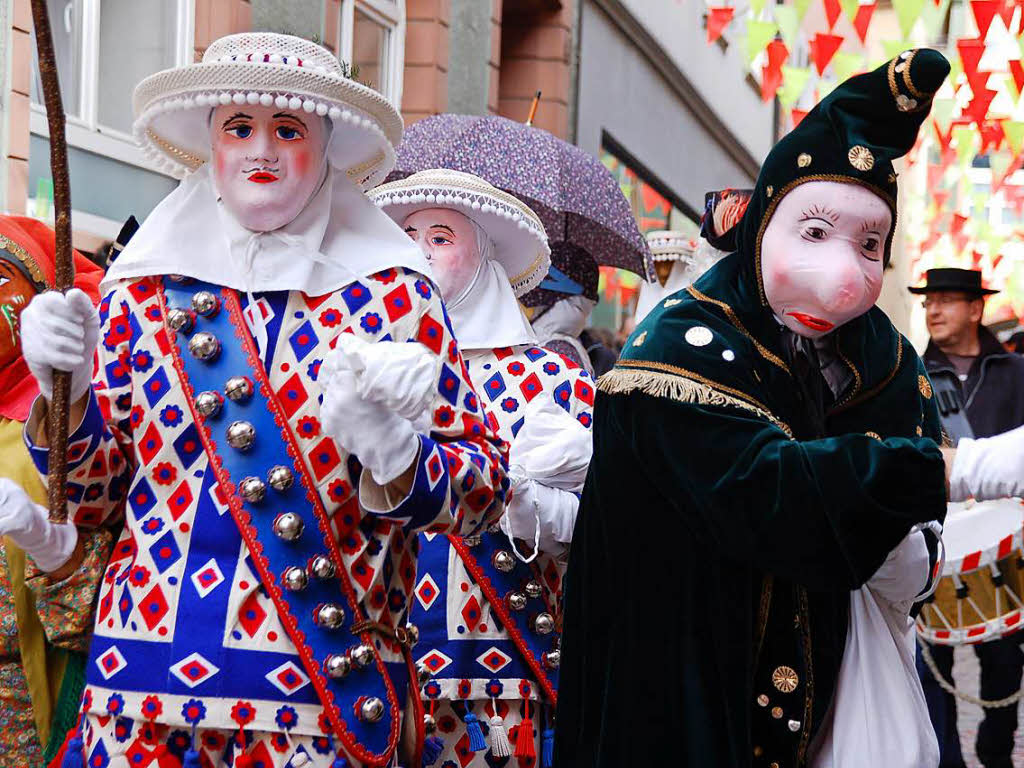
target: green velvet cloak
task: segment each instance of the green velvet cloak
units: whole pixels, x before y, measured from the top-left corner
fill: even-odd
[[[594,454],[576,526],[567,577],[555,766],[582,767],[800,765],[829,705],[845,641],[849,591],[863,585],[915,523],[944,518],[946,497],[939,420],[921,360],[878,308],[836,330],[839,351],[854,375],[853,384],[828,412],[825,435],[815,435],[780,348],[778,325],[760,301],[752,261],[733,253],[688,289],[662,302],[632,335],[618,365],[600,381],[594,428]]]

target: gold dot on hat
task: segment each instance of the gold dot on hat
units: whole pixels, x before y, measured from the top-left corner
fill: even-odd
[[[766,189],[766,196],[770,198],[771,197],[772,197],[774,191],[774,187],[772,185],[768,185]]]
[[[863,172],[870,171],[873,167],[875,162],[875,158],[869,149],[861,145],[856,145],[851,147],[848,153],[848,159],[851,165],[856,169]]]
[[[929,379],[923,375],[919,375],[918,381],[920,393],[927,399],[931,399],[932,395],[932,390]]]
[[[807,153],[801,153],[797,159],[797,164],[799,168],[806,168],[811,164],[812,160],[812,156]]]

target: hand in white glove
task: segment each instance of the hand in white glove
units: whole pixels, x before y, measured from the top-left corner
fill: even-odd
[[[20,486],[7,478],[0,478],[0,534],[8,537],[29,555],[44,572],[54,572],[66,563],[75,551],[78,538],[77,529],[73,523],[56,524],[49,521],[47,510],[32,501]]]
[[[886,560],[866,583],[876,594],[907,614],[916,598],[923,592],[929,581],[931,565],[929,552],[924,532],[914,529],[889,553]]]
[[[53,370],[71,372],[70,402],[75,402],[88,391],[91,382],[94,355],[99,339],[99,316],[90,299],[82,290],[75,288],[64,294],[54,291],[45,292],[34,297],[21,315],[21,331],[23,356],[43,395],[48,400],[52,398]]]
[[[345,332],[339,336],[336,346],[325,358],[321,370],[326,370],[328,377],[339,371],[351,371],[355,376],[355,385],[361,398],[378,403],[408,420],[413,421],[429,410],[431,402],[437,390],[441,361],[418,343],[384,342],[370,343]]]
[[[501,530],[511,539],[521,539],[535,545],[538,550],[554,555],[562,554],[570,543],[580,501],[572,492],[548,486],[529,478],[514,477],[511,501],[507,504],[505,513],[500,520]]]
[[[1008,432],[986,438],[972,439],[963,437],[957,445],[950,476],[950,501],[959,502],[972,497],[978,501],[991,500],[1009,497],[1024,497],[1024,425]]]
[[[415,461],[419,448],[419,440],[410,422],[377,402],[363,398],[358,391],[356,374],[347,370],[332,371],[323,384],[324,390],[321,414],[324,430],[342,446],[357,457],[365,469],[370,471],[375,482],[382,486],[387,485],[405,472]]]

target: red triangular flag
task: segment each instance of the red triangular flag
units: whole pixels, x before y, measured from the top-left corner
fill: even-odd
[[[936,120],[932,120],[935,133],[941,149],[943,152],[949,148],[952,137],[952,125],[947,132],[943,133]]]
[[[866,36],[871,18],[877,6],[877,2],[873,3],[859,5],[853,23],[854,28],[862,44],[866,43]]]
[[[965,225],[968,221],[968,217],[957,213],[953,213],[950,228],[950,232],[954,237],[961,234]]]
[[[844,38],[840,36],[828,34],[816,33],[813,39],[809,41],[811,56],[819,75],[822,76],[826,68],[843,42]]]
[[[1001,10],[1001,0],[971,0],[970,4],[979,32],[980,39],[984,40],[987,34],[993,19],[997,13]]]
[[[793,124],[793,128],[796,128],[800,123],[804,117],[808,114],[807,110],[794,109],[791,110],[791,119]]]
[[[936,203],[938,211],[942,211],[945,208],[950,196],[950,190],[938,190],[933,193],[933,197]]]
[[[789,56],[789,52],[783,41],[775,39],[766,46],[767,63],[762,66],[761,95],[764,102],[772,100],[782,83],[781,68]]]
[[[706,23],[707,29],[707,41],[709,44],[713,43],[720,37],[723,32],[725,27],[729,24],[733,17],[735,8],[731,7],[709,7]]]
[[[987,120],[979,126],[979,131],[981,138],[981,145],[978,154],[986,154],[989,149],[994,151],[998,150],[1005,136],[1001,122],[997,120]]]
[[[839,0],[823,0],[824,7],[829,32],[833,29],[841,13],[841,5]]]
[[[983,254],[976,250],[972,251],[972,269],[979,269],[980,267]]]
[[[928,189],[933,190],[937,189],[939,184],[940,184],[945,171],[945,168],[940,165],[933,164],[929,164],[927,168],[927,185]]]
[[[1003,0],[998,13],[1003,21],[1005,27],[1010,31],[1010,25],[1012,21],[1013,13],[1015,6],[1014,0]]]
[[[1024,93],[1024,67],[1020,60],[1009,60],[1009,68],[1013,77],[1019,93]]]
[[[976,92],[974,97],[962,111],[963,116],[968,117],[980,127],[986,118],[991,103],[997,94],[994,90],[985,88]]]
[[[957,41],[957,48],[960,55],[964,71],[970,81],[978,72],[978,66],[985,49],[984,41],[980,39],[969,39],[965,38]]]
[[[1003,254],[1001,253],[993,257],[992,262],[992,269],[995,270],[1003,259]]]

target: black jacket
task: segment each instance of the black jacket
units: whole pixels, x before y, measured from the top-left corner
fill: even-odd
[[[961,400],[966,406],[967,417],[975,437],[985,437],[1004,432],[1024,424],[1024,356],[1007,352],[988,329],[979,327],[980,354],[970,368],[966,381],[961,382],[955,368],[946,355],[930,340],[923,358],[930,377],[935,380],[941,377],[952,384],[961,393]]]

